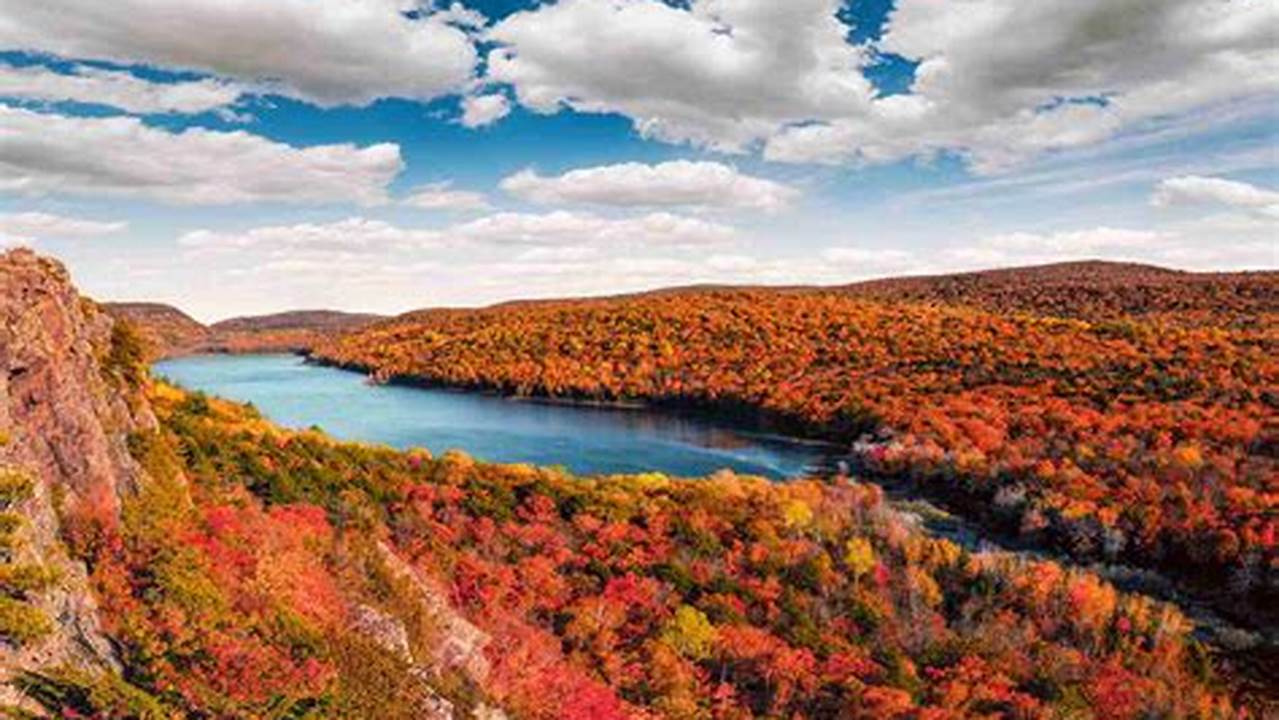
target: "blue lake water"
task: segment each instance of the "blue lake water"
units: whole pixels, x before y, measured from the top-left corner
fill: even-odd
[[[317,426],[338,438],[386,444],[397,448],[424,447],[437,454],[457,448],[477,458],[495,462],[563,466],[579,474],[661,472],[678,476],[701,476],[723,468],[778,479],[800,475],[823,460],[825,447],[741,431],[699,418],[654,411],[542,404],[475,393],[369,384],[357,373],[308,364],[293,355],[208,355],[157,362],[155,373],[187,388],[233,400],[249,402],[275,423],[294,428]]]

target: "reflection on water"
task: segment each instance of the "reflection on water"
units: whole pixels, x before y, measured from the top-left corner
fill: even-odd
[[[437,453],[456,448],[488,461],[560,465],[581,474],[657,471],[680,476],[706,475],[722,468],[779,479],[799,475],[824,461],[822,447],[734,430],[703,419],[652,411],[573,406],[513,400],[475,393],[366,384],[357,373],[306,364],[300,357],[285,355],[218,356],[187,357],[157,364],[156,372],[186,387],[238,401],[252,402],[267,418],[290,427],[318,426],[339,438],[384,443],[398,448],[425,447]]]

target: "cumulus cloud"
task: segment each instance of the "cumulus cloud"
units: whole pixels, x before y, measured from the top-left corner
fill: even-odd
[[[851,247],[830,247],[822,251],[821,256],[824,260],[844,270],[870,274],[906,271],[919,264],[920,260],[914,253],[900,249]]]
[[[221,132],[195,128],[175,133],[145,125],[135,117],[91,118],[36,112],[0,105],[0,184],[5,190],[33,194],[64,193],[95,193],[142,197],[183,204],[221,204],[256,201],[381,203],[386,200],[386,187],[403,168],[398,145],[383,143],[362,148],[347,144],[296,148],[241,131]]]
[[[1279,56],[1272,41],[1279,32],[1279,6],[1266,2],[1207,2],[1203,0],[971,0],[943,3],[932,0],[899,0],[880,42],[858,47],[846,41],[851,29],[838,19],[839,0],[694,0],[678,6],[657,0],[565,0],[509,16],[486,35],[499,46],[489,56],[489,79],[512,84],[521,104],[547,114],[565,107],[583,112],[622,113],[646,136],[739,152],[763,144],[765,156],[776,161],[831,164],[883,162],[946,151],[964,155],[979,172],[998,172],[1043,153],[1089,145],[1217,103],[1279,93]],[[896,54],[919,63],[910,94],[879,97],[862,72],[875,52]]]
[[[665,213],[654,213],[638,217],[617,219],[567,211],[557,211],[545,214],[499,213],[449,228],[448,233],[467,240],[508,245],[583,245],[624,246],[697,246],[727,243],[737,239],[736,230],[728,225]]]
[[[27,0],[0,0],[0,47],[125,63],[139,63],[196,70],[252,84],[270,84],[271,90],[322,105],[363,104],[385,97],[428,99],[461,90],[472,77],[477,58],[471,39],[460,26],[475,20],[475,16],[455,9],[437,15],[409,0],[273,0],[268,4],[228,0],[139,0],[31,2]]]
[[[40,238],[86,238],[119,232],[127,228],[127,223],[122,221],[101,221],[82,219],[41,212],[23,212],[19,213],[0,214],[0,235],[31,241]]]
[[[1003,267],[1087,259],[1125,260],[1193,270],[1235,270],[1276,266],[1276,247],[1273,241],[1275,223],[1237,222],[1238,218],[1215,217],[1142,229],[1099,227],[1049,233],[1015,232],[987,236],[970,245],[952,248],[933,255],[930,260],[946,270]]]
[[[67,101],[107,105],[135,114],[177,113],[194,114],[230,108],[242,94],[242,89],[235,84],[212,79],[166,83],[151,82],[127,72],[78,65],[65,74],[42,66],[19,67],[0,65],[0,96],[32,101],[49,102]]]
[[[188,250],[210,252],[235,251],[258,248],[274,252],[297,250],[309,252],[356,251],[384,251],[429,248],[438,245],[442,238],[440,232],[424,229],[402,228],[382,221],[354,217],[330,223],[304,223],[295,225],[258,227],[243,231],[217,231],[205,229],[188,232],[178,238],[178,244]],[[289,260],[315,260],[292,255]]]
[[[488,56],[489,79],[512,84],[521,103],[535,111],[549,113],[567,107],[586,112],[617,112],[628,116],[643,135],[674,141],[689,141],[725,150],[741,150],[790,121],[836,118],[864,113],[874,92],[860,71],[866,53],[846,42],[848,28],[835,17],[841,0],[693,0],[685,9],[656,0],[565,0],[511,15],[491,29],[486,38],[501,45]]]
[[[1249,183],[1205,176],[1182,176],[1163,180],[1156,188],[1151,200],[1154,205],[1162,207],[1181,205],[1216,205],[1262,211],[1279,219],[1279,191],[1259,187]]]
[[[483,210],[490,207],[484,193],[451,189],[451,183],[444,182],[426,185],[414,190],[400,204],[420,209],[452,211]]]
[[[460,122],[464,127],[475,128],[486,126],[499,120],[510,113],[510,103],[503,94],[489,94],[488,95],[470,96],[463,99],[461,104],[463,112]]]
[[[1045,234],[1018,232],[992,236],[982,241],[982,247],[1016,252],[1087,253],[1147,246],[1159,238],[1159,233],[1153,231],[1116,228],[1102,226],[1092,229]]]
[[[532,170],[525,170],[503,180],[500,185],[502,189],[524,200],[544,204],[591,204],[611,206],[676,206],[744,208],[773,212],[783,209],[799,197],[799,191],[781,183],[740,173],[735,168],[716,162],[693,162],[680,160],[653,165],[629,163],[578,169],[553,177],[542,177]]]
[[[1028,3],[1011,0],[972,0],[943,4],[928,0],[901,0],[894,11],[879,48],[920,61],[911,95],[881,99],[869,118],[849,118],[788,129],[769,141],[768,155],[779,160],[822,162],[892,158],[920,151],[953,150],[968,156],[978,171],[998,171],[1045,152],[1094,144],[1128,129],[1224,101],[1275,93],[1279,88],[1279,58],[1272,41],[1279,29],[1279,9],[1271,3],[1214,3],[1201,0],[1056,0]]]
[[[1145,228],[1088,227],[1050,232],[1012,231],[979,236],[971,240],[932,250],[913,250],[855,247],[831,247],[820,253],[830,271],[848,275],[842,282],[857,277],[945,273],[1096,259],[1142,262],[1176,268],[1199,270],[1233,270],[1275,266],[1277,261],[1272,222],[1269,235],[1256,223],[1239,223],[1237,218],[1218,217]],[[810,277],[820,277],[810,270]]]
[[[1166,244],[1172,239],[1170,235],[1155,230],[1101,227],[1046,233],[1016,231],[985,236],[968,245],[947,249],[940,255],[944,261],[960,268],[977,269],[1099,258],[1155,261]]]
[[[598,255],[599,249],[701,246],[730,242],[737,234],[730,226],[661,213],[631,218],[604,218],[599,216],[561,211],[545,214],[498,213],[467,222],[436,228],[405,227],[374,219],[353,217],[333,222],[267,226],[231,231],[201,228],[179,236],[178,245],[197,254],[238,253],[242,251],[262,251],[278,261],[333,259],[332,253],[345,253],[344,257],[370,257],[382,253],[407,252],[448,247],[528,246],[518,257],[524,260],[553,261],[579,260]]]

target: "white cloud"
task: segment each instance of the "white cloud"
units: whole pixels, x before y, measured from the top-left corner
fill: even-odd
[[[1125,260],[1193,270],[1233,270],[1275,267],[1277,260],[1273,238],[1277,223],[1224,216],[1142,229],[1128,229],[1103,227],[1048,233],[1014,232],[985,237],[970,245],[946,250],[935,257],[946,270],[1004,267],[1086,259]]]
[[[822,251],[821,256],[824,260],[846,271],[859,271],[864,274],[884,273],[907,270],[921,262],[914,253],[904,250],[888,248],[832,247]]]
[[[821,162],[882,159],[945,149],[967,154],[977,171],[998,171],[1045,152],[1088,145],[1216,103],[1246,97],[1273,95],[1279,90],[1279,57],[1273,39],[1279,31],[1279,7],[1265,2],[1214,3],[1201,0],[1051,0],[1029,3],[1012,0],[971,0],[943,3],[928,0],[902,0],[893,11],[880,48],[920,61],[911,95],[880,100],[869,118],[849,118],[787,130],[769,142],[768,155],[779,160]]]
[[[41,66],[19,67],[0,65],[0,96],[34,101],[51,102],[69,101],[107,105],[138,114],[169,113],[193,114],[228,108],[242,95],[242,89],[235,84],[211,79],[165,83],[151,82],[128,73],[79,65],[67,73],[60,73]]]
[[[545,214],[500,213],[452,227],[447,232],[460,238],[487,243],[525,245],[600,245],[612,247],[628,246],[637,247],[658,245],[669,246],[696,246],[729,243],[738,237],[735,229],[723,224],[664,213],[654,213],[638,217],[617,219],[566,211],[556,211]]]
[[[347,144],[296,148],[241,131],[219,132],[196,128],[175,133],[145,125],[135,117],[86,118],[34,112],[0,105],[0,184],[5,190],[33,194],[64,193],[94,193],[135,196],[187,204],[219,204],[260,201],[295,202],[352,202],[374,204],[386,201],[386,187],[403,168],[398,146],[384,143],[363,148]]]
[[[1163,180],[1157,187],[1152,197],[1152,204],[1162,207],[1181,205],[1193,205],[1214,204],[1237,208],[1261,210],[1279,219],[1279,191],[1262,188],[1245,182],[1202,176],[1182,176]]]
[[[849,28],[836,18],[838,0],[692,0],[683,8],[655,0],[564,0],[512,15],[492,28],[486,37],[499,45],[489,56],[489,81],[511,83],[521,104],[547,114],[566,107],[583,112],[622,113],[646,136],[739,152],[763,144],[765,156],[776,161],[831,164],[884,162],[945,151],[961,153],[980,172],[1000,171],[1041,154],[1099,143],[1125,132],[1154,132],[1185,114],[1217,103],[1279,94],[1279,55],[1273,44],[1279,29],[1279,7],[1271,2],[1212,2],[1205,0],[900,0],[875,48],[848,44]],[[920,61],[911,94],[879,98],[862,71],[874,49]]]
[[[41,212],[24,212],[18,213],[0,214],[0,235],[29,242],[41,238],[86,238],[119,232],[127,227],[127,223],[122,221],[99,221],[76,218]]]
[[[846,43],[848,28],[835,18],[840,0],[693,0],[686,10],[655,0],[564,0],[510,16],[489,30],[487,38],[501,45],[489,54],[489,80],[512,84],[521,103],[537,112],[551,113],[565,107],[587,112],[618,112],[630,117],[643,135],[674,141],[690,141],[726,150],[741,150],[790,121],[837,118],[865,112],[874,91],[860,72],[865,52]]]
[[[381,220],[353,217],[334,222],[268,226],[232,231],[198,229],[179,236],[178,245],[197,255],[259,253],[273,261],[336,262],[335,252],[347,261],[356,256],[369,258],[391,253],[443,248],[521,245],[530,246],[516,257],[523,261],[552,262],[576,261],[596,257],[601,249],[702,246],[725,243],[736,238],[736,231],[729,226],[661,213],[631,218],[615,219],[561,211],[543,215],[511,213],[498,213],[467,222],[439,228],[402,227]]]
[[[1013,252],[1036,253],[1042,252],[1082,254],[1147,246],[1159,239],[1159,233],[1147,230],[1112,228],[1104,226],[1080,231],[1070,231],[1047,234],[1017,232],[992,236],[982,241],[982,247]]]
[[[740,173],[735,168],[716,162],[694,162],[681,160],[652,165],[629,163],[577,169],[555,177],[542,177],[532,170],[525,170],[503,180],[500,185],[502,189],[522,199],[543,204],[590,204],[616,206],[676,206],[744,208],[773,212],[783,209],[799,197],[799,191],[781,183]]]
[[[1160,252],[1172,238],[1168,234],[1152,230],[1102,227],[1047,233],[1016,231],[986,236],[970,244],[950,248],[940,253],[940,258],[951,267],[966,269],[981,269],[1088,259],[1135,260],[1157,261]]]
[[[463,112],[460,122],[463,126],[470,128],[477,128],[489,125],[507,116],[510,111],[510,103],[503,94],[489,94],[488,95],[470,96],[464,98],[461,103]]]
[[[435,230],[402,228],[382,221],[353,217],[339,221],[321,224],[305,223],[288,226],[271,226],[255,228],[244,231],[217,231],[205,229],[189,232],[178,238],[178,244],[193,251],[220,252],[259,249],[277,253],[294,251],[309,252],[381,252],[429,248],[438,245],[443,236]],[[292,252],[286,259],[292,261],[305,260]],[[326,255],[322,259],[327,261],[333,259]]]
[[[601,253],[600,248],[588,246],[563,246],[559,247],[534,247],[521,252],[515,259],[520,262],[577,262],[598,258]]]
[[[1276,266],[1279,261],[1274,238],[1275,223],[1264,224],[1257,219],[1238,216],[1219,216],[1146,228],[1119,228],[1103,226],[1048,232],[1011,231],[976,237],[967,241],[957,240],[949,246],[931,250],[882,249],[857,247],[831,247],[820,254],[832,271],[861,277],[947,273],[1094,259],[1150,263],[1161,266],[1202,271],[1254,269]],[[809,277],[821,277],[810,269]]]
[[[448,210],[452,211],[483,210],[489,207],[487,199],[483,193],[452,189],[449,182],[426,185],[411,191],[410,195],[402,200],[400,204],[426,210]]]
[[[235,0],[111,0],[59,0],[55,2],[0,0],[0,47],[58,54],[62,56],[193,69],[252,84],[269,84],[274,91],[323,105],[365,104],[382,97],[428,99],[461,90],[472,77],[477,58],[470,37],[459,27],[475,17],[455,10],[438,15],[423,10],[423,4],[409,0],[274,0],[264,3]]]

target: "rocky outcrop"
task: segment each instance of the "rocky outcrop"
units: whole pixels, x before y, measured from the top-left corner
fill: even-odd
[[[419,682],[415,704],[416,716],[429,720],[450,720],[456,716],[453,705],[431,689],[442,673],[457,671],[478,686],[482,686],[490,671],[490,664],[483,652],[492,638],[461,616],[448,602],[443,592],[401,558],[384,542],[377,545],[378,557],[389,576],[408,592],[408,600],[424,610],[436,634],[430,652],[415,657],[406,627],[400,619],[367,605],[359,605],[352,611],[352,629],[367,637],[383,649],[409,665],[410,675]],[[506,714],[499,709],[481,703],[470,714],[476,720],[506,720]]]
[[[41,638],[22,644],[0,638],[0,681],[21,670],[60,665],[86,669],[117,667],[111,646],[99,628],[95,603],[82,564],[70,557],[62,539],[61,510],[79,503],[93,503],[105,513],[117,512],[120,495],[136,487],[142,474],[127,449],[128,433],[157,423],[140,391],[141,366],[111,317],[78,294],[61,264],[21,249],[0,255],[0,441],[0,465],[7,473],[29,477],[32,488],[9,511],[19,519],[18,541],[7,561],[52,569],[55,582],[23,599],[51,621],[50,631]],[[0,703],[14,701],[8,686],[0,686]]]
[[[459,670],[474,683],[482,686],[490,673],[490,665],[484,651],[491,639],[488,635],[464,618],[449,604],[446,594],[404,561],[386,543],[378,543],[378,551],[385,568],[396,581],[404,583],[412,592],[414,601],[425,610],[439,633],[431,658],[417,658],[438,671]]]

